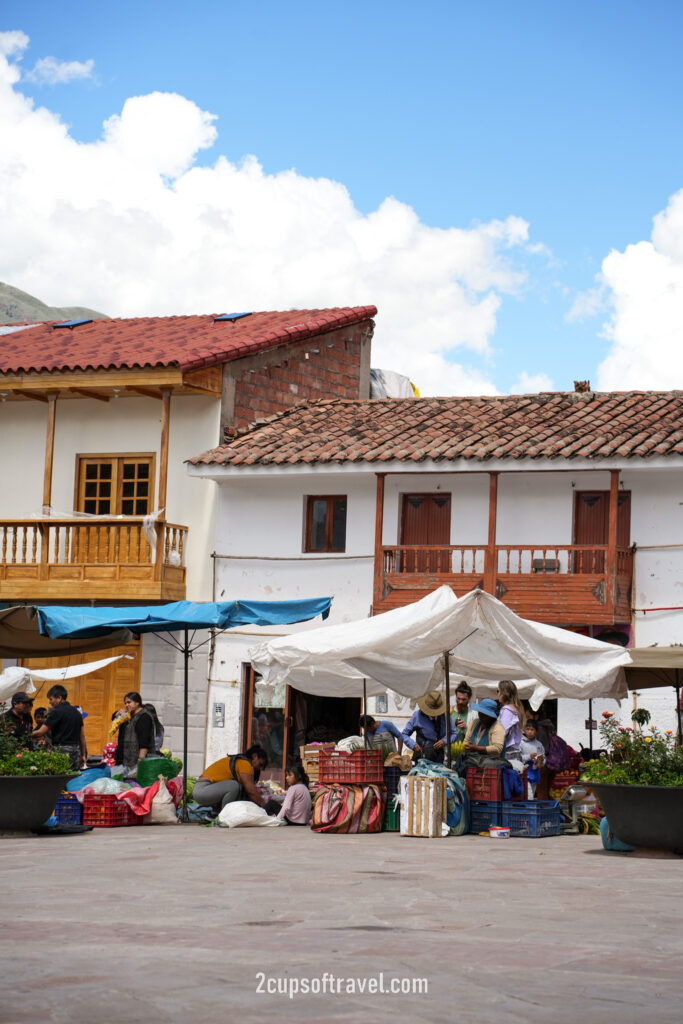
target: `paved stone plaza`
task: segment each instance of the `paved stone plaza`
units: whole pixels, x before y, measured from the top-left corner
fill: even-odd
[[[506,1024],[680,1022],[683,1017],[683,929],[680,918],[683,859],[662,853],[606,854],[597,836],[498,841],[474,836],[429,841],[385,833],[375,836],[327,836],[296,828],[224,830],[191,826],[98,830],[82,836],[1,838],[3,975],[0,1020],[14,1024],[125,1024],[278,1021],[443,1021]],[[373,986],[412,986],[417,979],[427,979],[428,994],[368,994]],[[306,982],[321,994],[302,994]]]

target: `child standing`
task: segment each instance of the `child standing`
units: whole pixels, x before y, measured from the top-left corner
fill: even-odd
[[[537,726],[535,721],[528,718],[524,725],[522,738],[520,744],[520,751],[523,763],[527,768],[528,799],[534,799],[538,782],[540,778],[540,769],[544,762],[545,758],[543,745],[537,737]]]

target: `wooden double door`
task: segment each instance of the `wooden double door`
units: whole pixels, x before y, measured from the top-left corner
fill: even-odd
[[[581,491],[575,493],[573,543],[577,545],[598,546],[609,544],[609,491]],[[630,547],[630,527],[631,491],[620,491],[618,495],[617,524],[617,547]],[[589,573],[600,574],[605,572],[605,552],[598,550],[575,551],[573,557],[574,562],[573,571],[577,573]]]
[[[402,495],[400,538],[400,546],[419,546],[430,550],[405,551],[401,552],[400,571],[411,573],[446,573],[450,571],[451,562],[450,553],[451,509],[451,494],[436,493],[408,493]]]

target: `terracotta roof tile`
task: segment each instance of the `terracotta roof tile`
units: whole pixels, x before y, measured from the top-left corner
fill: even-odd
[[[194,464],[266,465],[277,464],[418,462],[422,461],[565,458],[604,459],[618,457],[683,455],[683,392],[547,393],[527,396],[362,400],[335,399],[301,404],[275,416],[222,446],[188,460]]]
[[[284,312],[256,312],[235,321],[214,322],[214,315],[119,319],[101,319],[70,328],[54,328],[53,324],[42,324],[3,336],[0,351],[0,372],[9,373],[178,365],[185,372],[249,355],[273,347],[312,337],[371,318],[378,312],[374,305],[316,310],[295,310]]]

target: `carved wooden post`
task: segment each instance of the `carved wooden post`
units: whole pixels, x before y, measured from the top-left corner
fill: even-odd
[[[484,590],[494,595],[496,590],[496,531],[498,472],[490,472],[489,477],[489,506],[488,529],[488,540],[485,560],[484,583]]]
[[[51,393],[47,395],[48,403],[48,409],[44,471],[43,514],[49,514],[51,503],[51,495],[53,468],[54,444],[56,413],[56,407],[57,393]]]
[[[164,547],[167,493],[168,461],[169,447],[170,409],[171,392],[165,388],[162,393],[162,403],[159,480],[158,506],[161,511],[159,518],[155,524],[157,537],[156,542],[155,565],[154,579],[159,582],[162,577]]]
[[[619,479],[620,470],[611,470],[610,475],[610,486],[609,509],[607,548],[605,569],[606,573],[606,603],[613,616],[616,605],[616,558],[617,536]]]
[[[385,474],[376,474],[377,479],[376,502],[375,541],[374,568],[373,609],[373,614],[382,595],[383,571],[383,561],[382,544]]]

